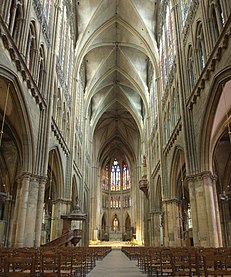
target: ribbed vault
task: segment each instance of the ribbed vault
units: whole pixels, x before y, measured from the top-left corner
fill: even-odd
[[[156,34],[155,18],[158,6],[154,0],[139,1],[135,0],[83,0],[76,3],[78,27],[78,33],[79,35],[77,44],[76,63],[85,70],[85,111],[89,119],[93,129],[98,153],[99,160],[103,161],[107,156],[117,155],[124,156],[131,161],[136,159],[137,151],[138,147],[137,143],[141,141],[145,117],[148,116],[149,106],[149,98],[148,81],[150,77],[148,74],[151,65],[153,75],[157,62],[157,50],[155,38]]]

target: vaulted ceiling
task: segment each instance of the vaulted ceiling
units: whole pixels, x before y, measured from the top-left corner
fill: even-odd
[[[90,123],[93,129],[99,156],[101,161],[110,156],[122,157],[129,160],[134,159],[141,139],[144,122],[144,118],[149,114],[149,98],[148,81],[156,68],[158,52],[155,37],[156,39],[158,5],[156,0],[80,0],[75,2],[77,15],[78,37],[76,52],[78,64],[84,65],[86,82],[85,95],[85,99],[86,111],[90,119]]]

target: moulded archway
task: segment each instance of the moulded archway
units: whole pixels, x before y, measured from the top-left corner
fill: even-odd
[[[55,148],[49,151],[48,170],[47,174],[48,176],[47,181],[45,187],[44,199],[43,216],[43,221],[44,223],[42,227],[42,244],[45,244],[58,237],[62,234],[62,228],[60,228],[60,220],[61,212],[59,200],[60,199],[63,185],[63,180],[62,176],[63,176],[62,170],[60,162],[60,159],[57,148]]]
[[[206,149],[210,149],[209,157],[211,160],[209,164],[209,169],[216,177],[216,189],[217,195],[213,196],[217,199],[219,208],[221,225],[222,235],[223,244],[227,246],[231,246],[231,239],[229,233],[231,227],[230,223],[231,219],[231,200],[230,196],[231,174],[231,134],[230,130],[231,120],[231,99],[230,95],[231,85],[231,80],[225,78],[227,73],[227,71],[224,75],[219,76],[221,79],[218,86],[213,87],[218,90],[213,92],[210,100],[212,104],[210,109],[213,109],[209,123],[210,138],[207,143]]]
[[[35,165],[33,160],[34,155],[33,134],[30,122],[31,121],[21,88],[18,84],[17,80],[7,69],[0,68],[0,118],[1,132],[2,130],[0,141],[0,197],[1,215],[0,222],[1,226],[0,245],[4,246],[8,246],[12,240],[17,241],[15,228],[11,230],[12,222],[17,220],[17,215],[20,211],[14,208],[20,204],[20,198],[16,195],[20,194],[20,185],[19,178],[23,178],[24,175],[30,176]],[[23,226],[24,222],[21,222],[17,225]]]

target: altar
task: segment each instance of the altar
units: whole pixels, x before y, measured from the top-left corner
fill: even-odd
[[[110,232],[109,235],[109,241],[122,241],[123,240],[122,233],[123,232]]]

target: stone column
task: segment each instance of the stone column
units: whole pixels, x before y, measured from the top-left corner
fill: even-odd
[[[190,200],[191,210],[193,230],[193,238],[195,246],[210,247],[218,247],[222,246],[222,242],[219,211],[217,199],[216,184],[216,179],[210,171],[206,171],[199,174],[187,177],[187,183],[188,181]]]
[[[37,204],[38,200],[39,182],[39,177],[37,176],[32,176],[30,180],[29,192],[28,199],[27,210],[25,226],[26,226],[25,231],[25,241],[24,246],[27,247],[33,247],[35,243],[35,228],[36,222]]]
[[[164,236],[164,246],[181,246],[182,242],[181,241],[180,235],[181,229],[180,220],[179,215],[180,217],[179,208],[179,201],[176,199],[172,199],[168,200],[163,200],[163,212]]]
[[[62,234],[63,226],[63,222],[61,219],[61,215],[63,215],[67,214],[67,207],[69,203],[69,202],[60,199],[52,201],[52,209],[51,228],[51,234],[50,239],[51,241],[61,236]],[[68,211],[69,213],[69,210]]]
[[[11,1],[5,1],[5,3],[3,7],[2,9],[1,7],[1,12],[3,19],[8,27],[9,23],[10,11],[10,7]]]
[[[10,220],[9,244],[8,246],[10,247],[14,247],[15,246],[16,232],[18,216],[19,209],[20,195],[20,189],[21,189],[20,185],[20,181],[21,180],[17,179],[17,186],[16,199],[12,201],[12,206],[13,214],[11,222]]]
[[[8,247],[9,232],[10,224],[11,215],[12,207],[12,197],[8,192],[6,196],[3,201],[4,201],[3,219],[3,222],[5,222],[5,226],[3,230],[4,230],[2,235],[3,241],[1,242],[3,242],[2,246],[7,247]]]
[[[162,213],[159,211],[152,211],[151,214],[151,222],[152,230],[151,241],[151,245],[156,247],[161,246],[162,241],[161,240],[161,219]]]
[[[97,238],[97,234],[96,236],[97,230],[96,231],[97,224],[97,217],[99,217],[100,209],[98,212],[97,197],[101,197],[98,195],[97,194],[97,187],[99,186],[98,181],[97,174],[98,170],[96,166],[93,166],[92,169],[92,177],[91,182],[92,180],[91,186],[91,190],[90,188],[91,193],[90,198],[90,231],[89,229],[90,239],[92,240],[96,240]]]
[[[36,216],[35,233],[35,247],[39,247],[40,245],[41,233],[43,214],[44,196],[45,190],[45,186],[47,179],[46,177],[41,177],[40,180],[38,192],[38,196],[37,207]]]
[[[25,228],[29,226],[25,226],[28,206],[29,187],[30,183],[30,174],[28,173],[26,173],[22,175],[21,180],[21,187],[20,191],[17,191],[19,194],[18,216],[17,221],[17,226],[15,240],[15,247],[23,247],[24,245],[25,232]]]

